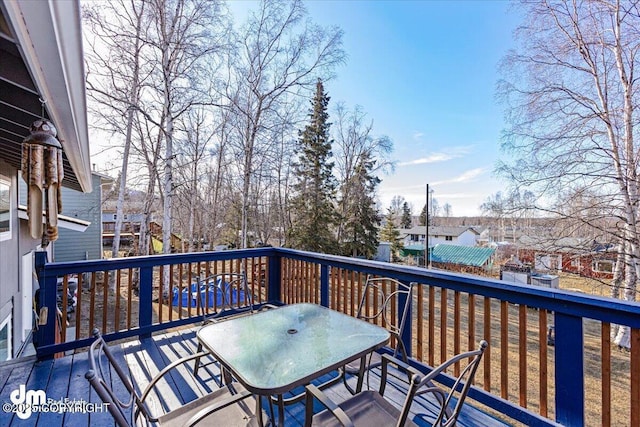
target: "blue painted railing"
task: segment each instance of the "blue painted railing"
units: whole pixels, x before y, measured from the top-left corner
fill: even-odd
[[[337,291],[331,278],[333,269],[394,278],[406,282],[416,282],[422,286],[479,296],[546,311],[553,312],[555,321],[555,379],[551,380],[555,391],[555,421],[561,425],[578,426],[585,425],[584,325],[584,319],[593,319],[603,323],[629,326],[634,332],[634,337],[640,336],[640,304],[554,289],[518,285],[484,278],[393,264],[277,248],[261,248],[232,251],[179,254],[61,263],[47,263],[44,255],[38,255],[36,268],[41,286],[41,304],[49,308],[46,324],[37,331],[38,356],[45,359],[59,352],[86,346],[91,340],[88,336],[68,342],[56,343],[55,322],[56,278],[66,275],[139,268],[139,323],[129,329],[117,331],[106,335],[106,339],[118,339],[133,336],[148,337],[152,332],[200,321],[199,315],[158,323],[153,321],[153,270],[161,266],[189,263],[214,262],[259,257],[267,259],[266,300],[277,303],[287,302],[283,283],[288,283],[286,263],[301,262],[318,271],[313,287],[319,288],[317,303],[331,307],[331,293]],[[487,391],[473,387],[470,397],[504,415],[527,425],[557,425],[553,421]],[[622,419],[638,419],[640,408],[632,403],[640,401],[638,387],[632,384],[638,375],[627,372],[631,382],[631,415],[622,415]],[[416,322],[424,321],[422,312],[419,320],[414,313],[402,337],[406,348],[411,354]],[[640,351],[638,343],[630,349],[631,366],[638,366]]]

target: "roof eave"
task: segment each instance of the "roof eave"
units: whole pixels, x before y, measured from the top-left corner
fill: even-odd
[[[84,192],[92,192],[92,187],[87,117],[86,94],[80,13],[80,4],[76,1],[59,1],[47,0],[38,2],[30,2],[8,1],[4,2],[5,10],[12,25],[27,65],[31,71],[34,82],[46,102],[45,106],[58,131],[58,136],[68,159]]]

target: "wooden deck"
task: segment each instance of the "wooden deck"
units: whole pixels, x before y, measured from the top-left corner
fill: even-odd
[[[54,427],[59,426],[89,426],[94,427],[115,425],[108,412],[76,413],[67,412],[53,413],[34,413],[24,420],[20,418],[6,406],[11,402],[10,395],[24,384],[26,391],[44,390],[48,399],[56,401],[70,401],[100,403],[100,399],[93,391],[84,376],[88,368],[87,352],[83,352],[52,360],[39,362],[33,357],[0,364],[0,402],[4,405],[0,415],[0,426],[28,426]],[[196,348],[195,329],[186,329],[181,331],[158,334],[149,339],[128,341],[113,346],[124,364],[128,365],[137,387],[143,388],[154,375],[173,360],[194,352]],[[168,382],[160,385],[161,392],[153,399],[154,404],[172,409],[218,387],[220,373],[217,365],[210,365],[199,372],[199,380],[195,381],[188,369],[178,370],[170,377]],[[505,426],[506,424],[472,407],[469,401],[459,419],[458,426]],[[426,398],[420,397],[412,407],[414,421],[420,425],[429,425],[434,416],[435,404]],[[286,407],[286,427],[300,426],[304,423],[304,402]],[[398,382],[388,386],[384,396],[398,406],[402,404],[405,386]],[[341,382],[327,390],[327,394],[338,403],[349,395]],[[374,373],[370,376],[370,387],[377,387],[380,377]]]

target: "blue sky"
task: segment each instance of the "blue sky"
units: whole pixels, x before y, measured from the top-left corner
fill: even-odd
[[[321,25],[339,25],[344,31],[344,48],[348,56],[347,63],[337,70],[337,78],[324,84],[332,103],[342,101],[349,107],[360,105],[374,123],[373,134],[390,136],[394,143],[392,158],[396,163],[395,173],[383,177],[379,190],[381,202],[385,210],[394,195],[405,197],[417,215],[425,204],[425,186],[429,183],[440,206],[449,203],[455,216],[480,214],[479,205],[490,195],[505,188],[505,184],[494,176],[493,171],[500,154],[499,145],[503,122],[503,109],[496,100],[495,95],[499,61],[513,44],[512,31],[519,22],[506,1],[342,1],[314,0],[306,3],[311,18]]]

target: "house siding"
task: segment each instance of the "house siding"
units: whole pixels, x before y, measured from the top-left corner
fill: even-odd
[[[464,246],[473,247],[477,245],[477,239],[478,233],[470,227],[449,227],[429,226],[429,246],[432,247],[439,244]],[[403,229],[399,230],[404,237],[404,246],[414,246],[417,244],[424,244],[426,230],[424,226],[420,226],[409,229]]]
[[[89,259],[102,259],[101,191],[101,177],[94,174],[92,178],[93,193],[84,193],[66,188],[62,188],[63,215],[91,222],[84,232],[59,228],[59,236],[57,241],[53,243],[54,260],[57,262],[74,261]]]
[[[549,251],[544,251],[527,248],[518,249],[518,258],[523,262],[535,266],[535,268],[542,271],[549,270],[550,262],[545,265],[538,262],[541,257],[555,258],[553,266],[555,270],[587,277],[607,280],[612,279],[613,275],[611,272],[593,271],[593,265],[595,261],[609,261],[614,264],[616,258],[614,253],[605,252],[599,253],[564,253]]]
[[[29,254],[38,247],[39,241],[30,237],[27,222],[18,220],[18,195],[18,173],[16,169],[1,161],[0,162],[0,177],[11,183],[11,207],[10,211],[11,231],[11,239],[0,241],[0,322],[4,321],[8,316],[12,316],[11,328],[12,346],[12,357],[16,356],[17,352],[22,346],[23,331],[32,325],[23,323],[23,317],[30,317],[30,313],[23,313],[23,298],[31,300],[33,291],[31,277],[27,278],[21,277],[21,261],[23,256]]]
[[[13,312],[13,298],[19,289],[19,260],[18,223],[16,205],[17,201],[16,180],[16,171],[10,168],[4,163],[0,161],[0,178],[5,181],[9,182],[11,186],[10,199],[11,206],[10,215],[11,239],[0,241],[0,323]]]

